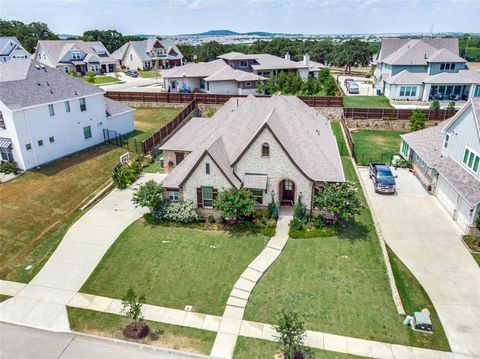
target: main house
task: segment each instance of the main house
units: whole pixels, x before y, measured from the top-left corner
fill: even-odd
[[[267,206],[272,198],[282,205],[293,205],[300,195],[309,210],[313,208],[313,196],[328,183],[344,182],[345,180],[337,144],[328,119],[293,96],[273,96],[269,98],[258,98],[250,95],[244,98],[232,98],[210,118],[193,118],[168,140],[161,148],[163,152],[163,163],[168,175],[162,183],[166,190],[166,196],[172,200],[192,201],[203,211],[212,209],[214,201],[219,191],[230,188],[245,188],[251,190],[259,206]]]
[[[112,57],[108,51],[102,43],[98,41],[89,42],[78,40],[39,40],[33,58],[44,65],[61,70],[67,73],[74,72],[79,76],[84,76],[88,71],[97,74],[114,72],[117,68],[119,61]]]
[[[462,109],[451,119],[443,122],[437,126],[411,133],[401,135],[401,153],[404,158],[412,160],[418,176],[420,180],[430,192],[436,195],[447,210],[466,233],[475,225],[475,221],[480,211],[480,98],[475,98],[468,101]]]
[[[25,59],[30,58],[31,55],[24,48],[20,42],[16,37],[0,37],[0,65],[12,59]]]
[[[103,90],[71,76],[60,70],[54,69],[30,59],[24,60],[14,59],[0,66],[0,156],[3,161],[16,161],[20,169],[27,170],[100,143],[104,141],[104,130],[111,130],[121,134],[129,133],[134,130],[133,109],[123,104],[105,98]]]
[[[165,86],[169,92],[200,92],[218,94],[252,94],[256,92],[258,82],[266,80],[269,76],[276,76],[280,71],[298,73],[304,80],[310,75],[317,77],[320,70],[324,65],[310,61],[308,54],[304,56],[304,60],[297,62],[291,60],[288,53],[283,58],[267,54],[245,54],[237,52],[231,52],[220,56],[215,60],[209,62],[189,63],[183,66],[162,72]]]
[[[170,41],[152,38],[147,40],[137,41],[131,41],[126,43],[119,49],[112,53],[112,57],[116,58],[122,66],[128,69],[136,70],[165,69],[181,65],[183,60],[183,55],[174,43]]]
[[[374,86],[382,91],[387,98],[394,100],[410,100],[426,102],[433,99],[448,101],[466,100],[475,96],[480,96],[480,73],[469,69],[464,59],[459,56],[458,38],[403,39],[395,38],[387,38],[382,40],[380,51],[377,58],[377,65],[374,75]]]

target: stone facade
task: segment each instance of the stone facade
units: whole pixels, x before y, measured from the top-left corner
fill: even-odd
[[[232,186],[228,179],[224,176],[222,172],[208,154],[198,163],[198,164],[194,171],[188,178],[184,184],[182,189],[183,191],[183,196],[184,200],[197,203],[197,188],[204,187],[212,187],[219,190],[219,192],[225,189],[231,188]],[[206,164],[210,163],[210,174],[206,174]]]
[[[410,124],[409,120],[402,120],[394,119],[396,120],[374,119],[346,119],[347,126],[351,129],[369,129],[382,130],[405,131],[410,131]],[[426,121],[425,124],[426,127],[431,127],[436,125],[442,121]]]
[[[271,200],[271,190],[275,192],[274,196],[277,203],[280,201],[279,194],[279,186],[281,181],[288,179],[293,181],[295,186],[294,199],[298,199],[298,195],[301,191],[303,195],[303,200],[309,210],[311,206],[311,195],[313,182],[304,176],[290,159],[267,127],[259,135],[243,155],[235,167],[235,172],[242,181],[246,173],[259,174],[266,174],[268,177],[267,188],[263,196],[263,205],[267,205]],[[269,144],[270,152],[269,157],[262,157],[262,145],[265,143]]]

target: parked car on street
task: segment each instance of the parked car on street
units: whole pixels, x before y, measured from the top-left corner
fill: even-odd
[[[136,78],[137,76],[138,78],[138,72],[135,70],[129,70],[125,72],[126,75],[132,77]]]
[[[375,192],[380,193],[388,193],[393,194],[396,190],[396,183],[395,178],[389,166],[383,163],[369,163],[369,175],[373,182]]]

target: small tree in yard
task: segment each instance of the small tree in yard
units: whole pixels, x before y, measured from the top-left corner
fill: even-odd
[[[431,104],[430,109],[435,110],[440,110],[440,103],[438,99],[434,99]]]
[[[86,80],[89,84],[90,83],[94,84],[95,82],[95,74],[92,72],[88,72],[86,75]]]
[[[303,322],[297,313],[293,312],[284,311],[279,313],[277,323],[274,327],[277,333],[276,340],[282,345],[282,349],[285,359],[304,359],[308,357],[308,352],[303,344],[306,333]]]
[[[306,203],[305,205],[302,200],[302,195],[300,194],[296,203],[295,203],[293,215],[293,218],[298,220],[303,221],[306,219],[307,215]]]
[[[121,311],[125,314],[126,317],[131,319],[134,321],[126,326],[123,332],[125,336],[132,338],[143,338],[147,335],[149,331],[149,326],[143,323],[139,323],[143,320],[142,310],[145,303],[145,294],[137,295],[133,288],[129,288],[126,294],[122,299],[122,307]]]
[[[277,203],[276,203],[274,198],[274,194],[272,192],[271,200],[268,205],[269,215],[270,213],[270,218],[277,220],[279,216],[279,209]]]
[[[424,112],[419,109],[415,109],[412,113],[410,117],[410,127],[411,131],[415,131],[426,128],[425,127],[425,116]]]
[[[314,198],[314,202],[320,210],[333,214],[335,223],[341,220],[347,220],[360,212],[363,205],[357,195],[357,188],[350,182],[346,182],[342,183],[330,184],[325,187],[323,191]]]
[[[150,212],[153,213],[154,211],[162,201],[162,193],[164,192],[164,188],[159,184],[153,180],[150,180],[145,183],[140,185],[137,191],[133,194],[132,201],[136,206],[145,207],[149,208]]]
[[[235,188],[231,188],[224,191],[220,192],[217,199],[214,204],[214,208],[222,212],[224,217],[236,220],[240,219],[241,220],[251,216],[255,207],[255,201],[251,192],[247,189],[243,188],[239,189]]]

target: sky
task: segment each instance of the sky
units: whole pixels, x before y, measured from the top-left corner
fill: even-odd
[[[0,0],[0,18],[28,22],[40,21],[47,23],[52,31],[57,33],[78,35],[89,29],[114,29],[125,34],[144,34],[167,35],[203,32],[214,29],[227,29],[240,32],[257,31],[312,34],[385,33],[437,32],[480,32],[480,0],[300,0],[294,1],[278,0],[85,0]]]

